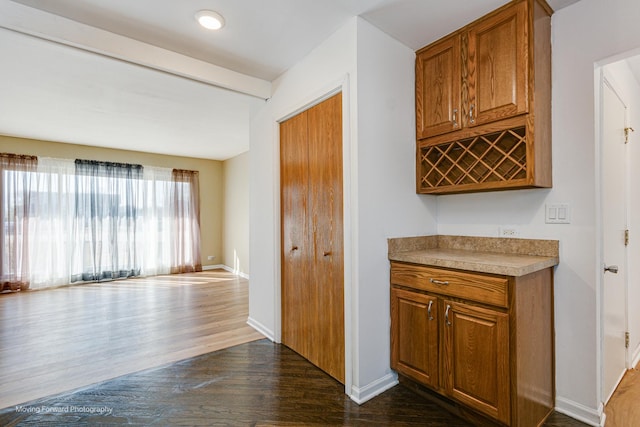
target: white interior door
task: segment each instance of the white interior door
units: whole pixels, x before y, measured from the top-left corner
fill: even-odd
[[[603,263],[602,277],[603,289],[603,364],[602,395],[606,403],[617,386],[626,369],[625,333],[627,329],[626,288],[627,271],[625,237],[625,231],[627,227],[627,207],[626,148],[624,132],[626,125],[626,106],[607,80],[603,78],[602,91],[602,138],[601,142],[602,164],[602,175]]]

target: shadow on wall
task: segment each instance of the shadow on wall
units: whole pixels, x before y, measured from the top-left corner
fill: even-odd
[[[507,225],[538,226],[544,226],[544,216],[545,204],[552,189],[527,189],[525,190],[512,190],[500,192],[480,193],[438,196],[438,211],[437,218],[438,226],[457,225],[467,225],[471,223],[479,226],[483,224],[488,228],[484,231],[490,235],[497,235],[499,226]]]

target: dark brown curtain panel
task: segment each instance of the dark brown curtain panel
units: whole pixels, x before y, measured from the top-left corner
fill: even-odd
[[[2,228],[0,235],[0,291],[11,290],[25,290],[29,288],[29,247],[28,240],[30,215],[33,199],[33,184],[37,167],[37,157],[0,153],[0,224]]]
[[[198,171],[174,169],[172,173],[171,200],[174,212],[172,230],[171,273],[184,273],[198,271],[202,271],[202,266],[200,248],[200,210],[199,187],[199,175]]]

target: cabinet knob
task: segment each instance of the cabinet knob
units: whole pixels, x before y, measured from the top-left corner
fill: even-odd
[[[298,250],[298,246],[292,246],[291,251],[295,251]]]
[[[431,278],[430,279],[430,283],[438,285],[449,285],[449,282],[447,281],[442,281]]]
[[[323,251],[323,256],[326,257],[331,255],[332,254],[331,251],[325,251],[324,253]]]
[[[452,325],[449,319],[449,312],[451,308],[451,306],[449,305],[447,305],[445,313],[445,321],[447,326],[451,326]]]
[[[453,113],[452,116],[453,127],[456,128],[458,127],[457,119],[458,109],[456,108],[454,108],[452,112]]]
[[[473,110],[474,112],[475,105],[473,104],[471,104],[469,108],[469,120],[470,124],[475,124],[475,120]]]
[[[434,319],[432,315],[432,310],[433,300],[430,300],[428,306],[428,318],[430,321]]]

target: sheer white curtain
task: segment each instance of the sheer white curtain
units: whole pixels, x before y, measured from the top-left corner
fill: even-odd
[[[73,160],[46,158],[39,158],[35,184],[35,192],[33,212],[34,220],[30,222],[30,243],[31,277],[32,289],[63,285],[70,283],[70,270],[71,260],[74,244],[71,230],[75,211],[75,165]]]
[[[71,280],[75,282],[80,281],[97,281],[138,276],[141,274],[142,256],[139,245],[142,238],[143,219],[142,215],[143,185],[143,165],[75,159],[75,210],[73,226],[74,246]]]
[[[84,233],[74,233],[74,220],[77,210],[77,188],[76,165],[74,160],[47,158],[39,158],[38,169],[34,185],[35,193],[32,210],[34,218],[30,223],[30,234],[29,257],[31,264],[30,273],[31,289],[38,289],[69,284],[73,281],[73,272],[82,266],[83,260],[74,255],[88,245]],[[141,276],[169,274],[171,269],[172,231],[174,208],[171,201],[172,189],[172,169],[146,166],[143,171],[142,188],[135,204],[139,219],[143,218],[140,235],[135,242],[135,249],[140,258]]]
[[[93,280],[134,275],[152,275],[201,270],[200,247],[198,174],[194,171],[180,171],[176,180],[176,169],[145,166],[140,175],[131,178],[118,175],[110,187],[104,187],[103,177],[91,178],[81,171],[79,176],[75,159],[38,158],[36,171],[30,173],[29,209],[24,211],[29,220],[24,222],[28,228],[20,235],[22,247],[26,250],[23,264],[26,277],[23,288],[38,289],[69,284],[81,280]],[[113,251],[126,254],[123,258],[126,262],[110,262]],[[3,199],[2,209],[15,209],[18,203]],[[100,211],[93,203],[105,203],[104,214],[93,215]],[[92,221],[102,221],[99,227],[92,227]],[[125,191],[124,187],[136,186],[135,191]],[[6,254],[8,249],[3,246],[2,255]],[[107,251],[102,245],[111,247]]]
[[[143,251],[142,274],[147,275],[169,274],[171,266],[171,230],[173,210],[171,202],[172,169],[144,166],[144,178],[145,186],[143,215],[145,219],[143,236],[144,246]]]

